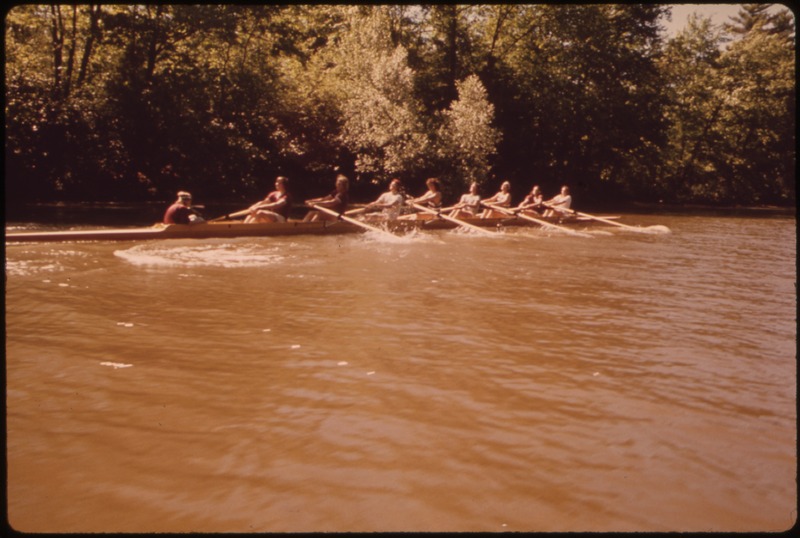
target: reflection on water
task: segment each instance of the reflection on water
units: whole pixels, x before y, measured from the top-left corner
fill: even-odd
[[[488,236],[451,232],[422,233],[393,239],[381,235],[226,240],[6,245],[8,503],[11,526],[30,532],[175,531],[773,531],[791,528],[796,518],[795,219],[638,216],[636,224],[669,226],[671,234],[645,235],[614,228],[588,239],[529,229]]]

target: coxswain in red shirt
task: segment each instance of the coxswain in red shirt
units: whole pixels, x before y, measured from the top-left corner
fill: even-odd
[[[163,220],[164,224],[193,224],[205,221],[192,206],[192,197],[190,193],[185,191],[180,191],[177,195],[177,200],[166,210]]]

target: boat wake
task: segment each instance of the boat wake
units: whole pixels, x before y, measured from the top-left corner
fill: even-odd
[[[415,243],[439,243],[443,242],[439,238],[432,234],[415,229],[402,234],[387,232],[367,231],[358,237],[369,243],[393,244],[397,244],[401,245]]]
[[[166,242],[157,244],[150,243],[135,246],[128,249],[115,251],[114,255],[132,264],[139,266],[190,267],[255,267],[273,265],[283,262],[285,257],[278,252],[279,248],[266,248],[262,245],[221,243],[217,244],[190,245]]]

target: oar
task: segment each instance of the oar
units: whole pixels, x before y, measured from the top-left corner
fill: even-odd
[[[250,213],[250,209],[240,211],[236,212],[225,215],[209,220],[209,222],[213,222],[223,220],[227,220],[244,216],[248,215]]]
[[[344,213],[344,215],[350,216],[355,215],[357,215],[365,213],[367,208],[365,207],[363,208],[358,208],[349,210]]]
[[[592,237],[591,235],[577,231],[542,220],[521,213],[517,213],[502,207],[484,203],[481,204],[485,206],[511,216],[513,216],[536,223],[544,227],[549,227],[554,228],[575,236],[586,237]]]
[[[373,231],[393,237],[395,237],[395,235],[387,231],[377,227],[375,227],[365,223],[338,213],[330,209],[314,204],[310,206],[317,210],[325,213],[347,222],[368,230]]]
[[[435,215],[438,217],[456,224],[478,232],[485,235],[495,235],[494,233],[456,218],[441,213],[441,210],[437,211],[431,208],[426,207],[415,203],[410,204],[417,209],[424,212]]]
[[[669,232],[669,229],[665,227],[656,225],[645,228],[630,226],[601,217],[580,212],[570,209],[556,207],[546,204],[542,204],[551,209],[566,213],[580,216],[601,222],[620,227],[639,233],[660,233],[665,229]],[[647,231],[649,227],[651,231]]]

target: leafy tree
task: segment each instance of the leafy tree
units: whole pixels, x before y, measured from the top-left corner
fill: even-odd
[[[401,45],[393,46],[386,11],[380,7],[363,14],[356,9],[351,12],[349,28],[333,51],[332,61],[335,65],[330,74],[335,80],[335,90],[341,101],[342,123],[341,141],[356,157],[356,171],[385,177],[403,172],[413,172],[423,166],[427,152],[428,140],[421,118],[421,108],[414,96],[413,73],[408,64],[406,51]]]
[[[202,197],[239,200],[261,194],[276,174],[292,176],[294,190],[315,192],[337,166],[365,187],[397,175],[412,183],[436,174],[454,189],[473,179],[491,182],[496,178],[539,183],[547,191],[569,182],[578,200],[624,197],[724,203],[794,203],[795,156],[794,20],[788,10],[748,3],[724,29],[695,18],[688,31],[665,43],[658,25],[670,8],[659,4],[313,5],[43,4],[14,6],[6,16],[6,196],[14,200],[170,200],[178,188],[194,189]]]
[[[793,151],[796,143],[795,132],[796,96],[794,47],[790,47],[780,34],[771,32],[763,25],[755,24],[739,41],[734,42],[723,57],[723,70],[726,83],[723,87],[728,105],[720,119],[724,137],[720,157],[720,196],[726,201],[741,201],[747,203],[784,203],[795,199],[795,157]]]
[[[657,22],[664,9],[658,6],[582,5],[541,5],[520,7],[512,13],[494,10],[483,34],[490,44],[486,65],[492,69],[486,72],[503,78],[499,81],[486,78],[490,91],[502,91],[503,99],[493,99],[498,105],[498,123],[505,129],[497,166],[513,176],[530,177],[552,189],[565,181],[585,191],[602,192],[601,181],[636,193],[643,177],[649,177],[656,150],[663,140],[661,79],[655,63],[660,45]]]
[[[665,108],[665,117],[669,123],[668,140],[662,155],[662,165],[657,193],[660,197],[670,199],[686,199],[693,196],[708,197],[711,190],[712,177],[715,171],[715,140],[717,136],[719,118],[726,103],[721,89],[722,79],[720,72],[721,46],[724,39],[722,32],[714,28],[710,18],[691,15],[687,27],[668,43],[660,67],[669,83],[665,89],[670,104]]]
[[[662,68],[671,82],[667,89],[670,103],[666,113],[670,126],[668,142],[662,155],[661,196],[680,201],[700,201],[714,203],[786,203],[795,200],[794,174],[795,114],[794,49],[785,31],[775,32],[771,20],[784,21],[779,15],[771,15],[759,5],[746,5],[736,19],[737,25],[726,24],[723,28],[739,37],[734,41],[720,29],[713,27],[709,19],[692,17],[687,28],[668,44]],[[727,50],[722,48],[723,42],[731,42]]]
[[[443,114],[443,124],[440,128],[441,150],[442,161],[452,163],[452,177],[460,179],[466,186],[475,181],[482,184],[488,177],[490,168],[489,158],[495,153],[500,134],[493,126],[494,116],[494,108],[488,99],[487,92],[477,76],[473,75],[456,84],[458,97]]]

